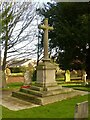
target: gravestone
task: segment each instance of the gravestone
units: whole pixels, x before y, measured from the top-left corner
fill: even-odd
[[[34,69],[32,65],[32,64],[29,63],[27,68],[26,69],[25,73],[24,74],[24,84],[27,85],[31,85],[32,81],[32,78]]]
[[[27,69],[26,72],[24,74],[24,84],[26,85],[30,85],[31,83],[31,76],[29,71]]]
[[[72,70],[70,73],[70,77],[74,78],[72,77],[79,77],[77,75],[77,71],[76,70]]]
[[[7,66],[6,68],[6,73],[8,76],[11,75],[11,71]]]
[[[70,82],[70,71],[68,70],[66,70],[65,75],[65,82]]]
[[[82,79],[86,85],[87,82],[86,79],[87,76],[86,71],[84,71],[82,77]]]
[[[11,75],[11,71],[8,66],[7,66],[5,70],[6,80],[7,81],[8,81],[8,77]]]
[[[77,103],[75,107],[75,118],[74,116],[75,120],[82,120],[80,119],[86,120],[87,117],[88,119],[88,101],[85,101],[81,103]]]

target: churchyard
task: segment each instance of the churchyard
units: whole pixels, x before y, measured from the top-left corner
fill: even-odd
[[[76,70],[70,71],[70,73],[68,81],[66,81],[66,75],[65,70],[63,70],[59,69],[56,73],[55,78],[58,84],[63,86],[66,87],[71,87],[75,89],[79,89],[83,90],[90,91],[89,84],[88,86],[89,82],[88,79],[86,85],[85,86],[85,82],[82,78],[82,71],[80,70]],[[18,88],[24,84],[25,80],[24,73],[20,72],[21,73],[12,73],[9,75],[8,76],[7,82],[8,90],[10,88],[17,87]],[[32,79],[32,84],[34,84],[36,80],[36,75],[34,78],[34,82]]]
[[[35,3],[31,2],[9,2],[1,2],[0,20],[1,34],[0,38],[1,42],[0,56],[3,59],[0,59],[0,115],[0,119],[9,118],[7,119],[17,118],[15,119],[21,118],[25,119],[30,118],[38,118],[36,119],[45,118],[61,118],[61,120],[65,119],[78,120],[86,120],[90,118],[90,113],[89,115],[90,107],[90,100],[89,102],[90,96],[90,43],[88,39],[88,20],[90,17],[88,10],[88,3],[62,2],[52,1],[48,3],[43,4],[38,2]],[[33,55],[37,55],[37,61],[32,60]]]
[[[71,75],[69,70],[65,70],[67,71],[63,72],[64,76],[64,79],[59,77],[59,79],[64,80],[64,82],[57,82],[58,76],[56,79],[56,67],[50,60],[48,53],[48,32],[49,30],[53,30],[53,27],[50,27],[48,24],[48,19],[45,19],[44,21],[44,25],[39,25],[39,29],[43,29],[44,31],[44,57],[42,60],[42,62],[39,62],[38,66],[36,68],[37,73],[36,76],[36,81],[32,81],[31,76],[32,76],[27,69],[26,71],[23,77],[24,77],[24,81],[22,82],[19,81],[16,83],[9,83],[7,84],[7,88],[3,88],[2,93],[2,97],[1,95],[2,100],[1,105],[3,106],[2,109],[2,114],[3,118],[76,118],[76,119],[80,117],[81,118],[88,118],[88,106],[86,101],[88,101],[88,89],[89,87],[88,82],[86,79],[86,74],[84,71],[84,75],[80,76],[74,71],[74,73],[76,73],[72,78],[76,81],[71,81]],[[9,69],[9,76],[7,76],[7,80],[9,80],[12,75],[11,75]],[[77,81],[77,79],[82,80],[78,82]],[[16,77],[15,75],[12,77]],[[84,109],[86,110],[82,110],[82,108]],[[18,82],[19,82],[21,83],[18,84]],[[81,89],[82,87],[83,89],[83,90]],[[77,89],[78,87],[78,91]],[[79,114],[80,112],[80,116]]]
[[[73,78],[71,77],[69,82],[66,82],[65,79],[65,75],[61,73],[59,73],[58,76],[56,74],[56,80],[58,84],[63,86],[66,87],[71,87],[75,89],[79,89],[83,90],[83,89],[87,91],[90,91],[90,87],[87,85],[89,84],[85,85],[83,80],[82,80],[80,76],[79,78],[81,79],[76,79],[79,77],[73,75],[74,77]],[[12,73],[11,76],[8,77],[7,84],[7,88],[5,89],[9,89],[17,87],[18,88],[24,84],[24,77],[23,73]],[[36,82],[32,80],[32,84],[33,84]]]

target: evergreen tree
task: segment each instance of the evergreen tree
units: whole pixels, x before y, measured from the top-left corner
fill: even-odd
[[[39,14],[43,15],[45,17],[49,18],[49,24],[53,25],[54,29],[54,31],[50,32],[49,35],[49,45],[50,49],[56,49],[56,52],[55,57],[57,57],[57,61],[60,65],[61,68],[66,69],[72,69],[70,68],[77,69],[85,69],[86,67],[86,62],[87,50],[89,47],[90,46],[88,36],[88,18],[90,18],[90,14],[88,13],[89,7],[89,3],[70,3],[72,2],[67,3],[63,3],[57,2],[59,3],[53,3],[55,4],[48,3],[48,5],[45,5],[45,8],[39,11]]]

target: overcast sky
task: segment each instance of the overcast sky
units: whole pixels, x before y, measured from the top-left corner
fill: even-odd
[[[54,1],[59,2],[89,2],[89,0],[0,0],[2,2],[41,2],[39,3],[46,2]]]
[[[10,2],[13,1],[13,2],[39,2],[40,5],[42,6],[42,4],[43,2],[46,3],[46,2],[51,2],[51,1],[54,1],[54,0],[0,0],[0,1],[2,1],[2,2]],[[88,2],[89,0],[55,0],[55,1],[57,1],[57,2]],[[37,44],[38,41],[37,38],[34,38],[35,41],[32,42],[32,45],[28,47],[31,47],[34,48],[35,47],[35,44]],[[31,57],[37,58],[37,55],[31,56]],[[34,21],[34,24],[36,24],[36,26],[37,26],[37,23],[36,23],[37,21],[36,22]],[[40,21],[39,21],[39,24],[40,24]],[[37,29],[37,27],[36,28]],[[34,44],[34,43],[36,43]],[[36,30],[37,31],[37,30]]]

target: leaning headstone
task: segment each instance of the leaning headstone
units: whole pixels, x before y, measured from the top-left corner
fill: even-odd
[[[74,115],[75,120],[82,120],[80,119],[86,120],[87,117],[88,119],[88,101],[85,101],[81,103],[77,103],[75,107],[75,117]]]
[[[70,82],[70,71],[68,70],[66,70],[65,75],[65,82]]]

